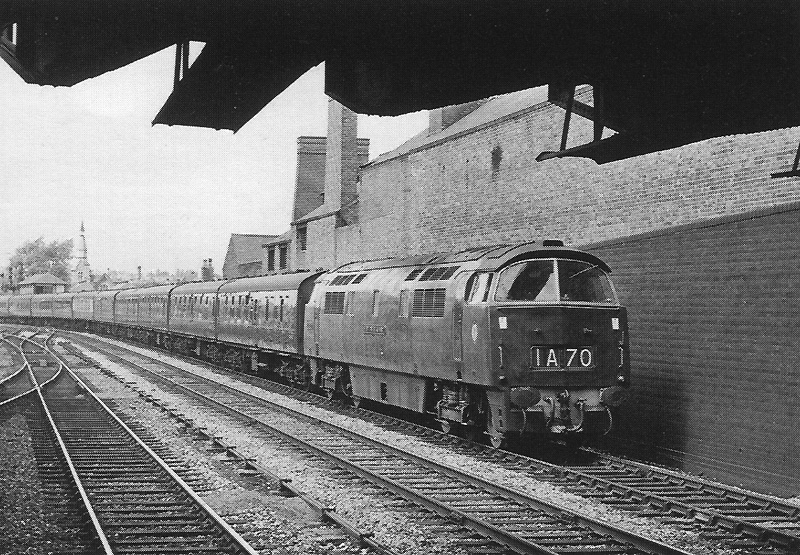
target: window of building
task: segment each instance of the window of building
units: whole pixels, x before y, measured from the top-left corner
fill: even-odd
[[[287,269],[287,252],[288,250],[286,245],[281,245],[279,248],[279,269]]]
[[[503,157],[503,152],[501,146],[495,146],[491,152],[491,168],[493,173],[499,171],[500,167]]]
[[[274,247],[269,247],[267,254],[267,271],[275,271],[275,251]]]
[[[306,251],[307,243],[307,230],[306,226],[298,226],[296,230],[297,241],[298,243],[298,247],[300,251]]]

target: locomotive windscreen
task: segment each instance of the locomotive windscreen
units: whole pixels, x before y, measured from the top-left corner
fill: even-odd
[[[596,265],[591,265],[585,262],[570,260],[558,260],[560,295],[561,301],[612,303],[616,302],[615,295],[609,279],[603,270]]]
[[[596,265],[574,260],[556,260],[542,259],[524,262],[512,265],[503,270],[499,277],[495,299],[501,301],[556,302],[562,301],[608,303],[616,303],[612,286],[605,272]]]
[[[500,301],[520,301],[553,302],[558,301],[558,294],[553,260],[536,260],[513,265],[505,269],[500,275],[495,298]]]

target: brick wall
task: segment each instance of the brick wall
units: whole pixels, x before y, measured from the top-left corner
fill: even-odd
[[[672,456],[671,463],[761,490],[792,494],[799,492],[795,422],[800,422],[797,405],[798,379],[798,263],[800,187],[796,179],[770,179],[770,173],[790,168],[798,141],[798,128],[740,136],[724,137],[600,166],[578,157],[536,163],[537,153],[558,148],[564,111],[546,104],[399,157],[364,167],[361,180],[358,249],[350,249],[352,260],[459,249],[482,244],[513,243],[549,237],[563,239],[569,244],[588,244],[651,233],[658,235],[605,245],[598,252],[610,262],[624,301],[630,306],[634,387],[632,399],[622,412],[616,440],[646,447],[652,455]],[[574,115],[568,147],[591,140],[591,123]]]
[[[634,451],[720,479],[775,494],[796,495],[800,492],[798,427],[800,419],[797,397],[800,390],[800,230],[800,203],[792,203],[779,209],[765,210],[598,245],[592,249],[612,266],[615,285],[630,314],[632,394],[622,411],[611,444],[617,449],[634,447]]]
[[[714,139],[667,151],[598,166],[590,160],[575,158],[535,162],[537,153],[558,147],[563,110],[549,105],[411,154],[362,169],[360,221],[387,219],[387,206],[400,211],[392,216],[406,223],[398,232],[405,238],[398,245],[398,252],[413,253],[471,246],[477,243],[519,242],[546,236],[563,239],[569,243],[588,243],[799,200],[800,189],[794,180],[772,180],[768,174],[790,168],[797,145],[797,129]],[[590,140],[590,123],[574,114],[569,146]],[[365,254],[384,252],[384,240],[365,237]],[[492,171],[492,150],[500,152],[499,169]]]

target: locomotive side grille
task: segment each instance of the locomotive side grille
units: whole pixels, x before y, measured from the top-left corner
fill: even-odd
[[[367,276],[366,272],[361,274],[359,274],[352,282],[352,284],[357,284],[362,282]]]
[[[410,281],[416,279],[416,278],[423,270],[423,268],[415,268],[405,279],[405,281]]]
[[[344,290],[339,292],[326,292],[325,298],[324,313],[327,314],[344,314],[345,298],[345,294]]]
[[[445,306],[445,295],[446,289],[441,288],[435,289],[418,289],[414,291],[411,313],[411,317],[443,317]]]

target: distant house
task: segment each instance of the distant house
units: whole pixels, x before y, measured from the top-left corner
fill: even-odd
[[[47,272],[45,273],[39,273],[28,277],[19,284],[19,294],[37,294],[62,293],[66,291],[67,283],[51,273]]]
[[[241,277],[258,275],[262,274],[263,258],[262,245],[276,238],[274,235],[250,234],[232,234],[229,243],[223,267],[223,278],[227,279]]]

